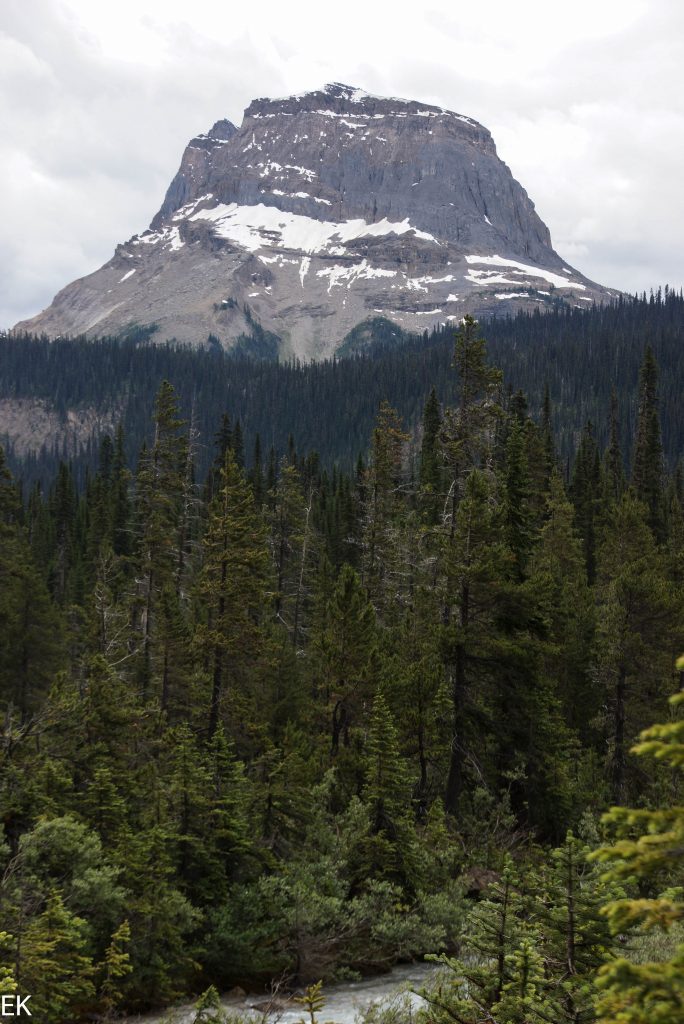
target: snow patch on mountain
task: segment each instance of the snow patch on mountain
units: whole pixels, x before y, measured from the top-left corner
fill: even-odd
[[[514,268],[512,273],[541,278],[559,288],[576,288],[580,290],[585,290],[585,286],[578,282],[574,282],[550,271],[522,263],[518,261],[501,257],[497,255],[486,256],[474,255],[465,255],[465,259],[468,264],[474,264]],[[515,283],[502,278],[491,277],[488,282],[486,279],[487,271],[478,271],[470,270],[465,279],[481,283],[510,283]],[[568,269],[566,273],[572,273]]]
[[[362,219],[354,219],[343,222],[321,221],[302,215],[283,211],[276,207],[262,204],[247,206],[232,204],[220,204],[213,208],[201,210],[189,217],[191,221],[204,220],[212,222],[216,235],[236,243],[245,249],[254,252],[264,247],[276,247],[300,251],[307,254],[322,253],[329,249],[331,243],[345,243],[365,236],[402,235],[411,232],[417,238],[439,244],[432,234],[416,229],[407,218],[400,222],[391,222],[385,218],[375,223],[368,223]]]
[[[317,273],[318,277],[329,279],[328,294],[333,287],[340,286],[346,282],[348,289],[356,279],[369,279],[387,277],[393,277],[397,276],[397,271],[370,266],[365,258],[361,263],[348,266],[341,266],[337,265],[321,269]]]

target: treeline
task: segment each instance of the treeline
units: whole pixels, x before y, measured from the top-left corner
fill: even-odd
[[[257,434],[264,452],[273,447],[278,459],[286,453],[289,435],[294,434],[302,451],[318,450],[323,465],[351,470],[366,448],[379,402],[386,399],[398,410],[409,432],[417,436],[425,401],[433,385],[442,404],[456,400],[458,382],[451,370],[453,330],[445,328],[421,338],[406,339],[395,326],[379,319],[363,328],[367,352],[314,365],[280,364],[225,353],[213,346],[203,351],[149,343],[150,331],[130,331],[126,338],[93,340],[0,337],[0,398],[38,398],[64,416],[72,409],[92,409],[124,424],[127,459],[132,466],[146,433],[156,393],[163,378],[175,382],[181,412],[197,432],[197,472],[203,478],[212,459],[211,439],[223,412],[240,421],[250,466]],[[540,416],[546,385],[550,393],[557,450],[566,469],[586,420],[594,422],[600,444],[607,442],[606,412],[612,388],[617,394],[621,445],[628,455],[636,423],[639,368],[646,343],[651,346],[662,370],[660,406],[664,453],[669,469],[684,448],[684,422],[679,412],[678,382],[684,379],[684,298],[667,289],[662,293],[588,310],[560,308],[548,313],[494,319],[483,323],[493,361],[503,369],[508,385],[526,392],[532,413]],[[7,444],[7,458],[14,472],[28,483],[52,480],[60,459],[71,460],[77,481],[83,486],[86,467],[95,470],[99,437],[83,438],[84,449],[76,451],[54,436],[33,455],[20,459]]]
[[[608,406],[603,446],[589,424],[582,431],[566,488],[549,393],[535,418],[522,391],[508,392],[501,371],[488,363],[477,323],[468,317],[456,339],[454,405],[443,405],[433,390],[423,408],[418,449],[392,405],[379,404],[368,455],[350,474],[324,468],[318,455],[299,455],[292,440],[280,458],[259,451],[246,469],[242,430],[224,416],[208,473],[198,475],[196,432],[180,413],[177,391],[165,380],[155,398],[152,430],[129,471],[124,430],[101,440],[97,469],[80,489],[69,466],[62,463],[51,485],[20,492],[5,463],[0,466],[0,814],[4,832],[0,892],[0,990],[31,993],[37,1019],[58,1024],[162,1004],[212,985],[261,984],[278,975],[297,983],[375,969],[427,952],[454,954],[461,938],[466,892],[493,878],[499,894],[546,859],[541,847],[561,846],[544,880],[548,899],[525,917],[511,901],[497,975],[482,976],[490,1009],[509,996],[510,1015],[482,1018],[515,1024],[512,977],[541,978],[562,941],[558,923],[570,879],[582,884],[582,855],[567,829],[595,840],[597,815],[610,803],[677,803],[677,780],[667,763],[633,763],[628,748],[681,683],[674,661],[684,647],[684,489],[681,472],[666,473],[660,425],[658,368],[650,347],[641,366],[635,432],[628,452],[622,447],[618,399]],[[590,967],[611,954],[602,930],[590,944]],[[593,1003],[584,973],[575,994],[579,1014]],[[502,897],[490,889],[481,914],[500,917]],[[576,927],[597,930],[591,902]],[[666,863],[667,884],[677,885],[677,858]],[[549,1010],[544,1020],[589,1020]],[[528,917],[538,931],[517,935]],[[593,875],[592,902],[604,899]]]

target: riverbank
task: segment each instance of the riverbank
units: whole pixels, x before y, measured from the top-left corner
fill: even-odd
[[[325,1005],[321,1018],[336,1024],[354,1024],[359,1014],[366,1010],[371,1004],[387,1002],[423,984],[436,969],[432,964],[419,963],[395,967],[390,972],[357,981],[332,984],[324,989]],[[270,1013],[265,1014],[263,1008],[265,998],[263,993],[251,993],[244,997],[227,996],[221,1000],[222,1009],[229,1015],[252,1017],[256,1021],[265,1020],[282,1024],[298,1024],[304,1014],[303,1008],[295,1004],[283,1006],[282,1002]],[[127,1024],[193,1024],[195,1014],[194,1003],[189,1003],[165,1011],[126,1018]],[[411,994],[410,999],[416,1006],[420,998]]]

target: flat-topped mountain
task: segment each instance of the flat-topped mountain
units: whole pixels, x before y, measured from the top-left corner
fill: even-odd
[[[473,312],[513,311],[520,306],[548,306],[560,300],[575,306],[605,301],[615,294],[585,278],[560,258],[529,197],[498,157],[490,131],[468,117],[419,102],[373,96],[345,85],[333,84],[317,91],[280,99],[257,99],[247,107],[240,129],[224,119],[189,143],[160,209],[147,230],[117,247],[113,257],[98,271],[65,287],[44,312],[14,328],[58,334],[112,334],[137,326],[156,325],[155,338],[205,343],[210,335],[228,349],[256,333],[281,355],[318,359],[336,351],[350,331],[364,321],[383,316],[406,330],[419,331]]]

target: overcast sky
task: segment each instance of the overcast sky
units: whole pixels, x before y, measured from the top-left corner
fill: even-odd
[[[634,293],[662,285],[684,286],[683,225],[684,151],[684,5],[676,0],[550,0],[425,1],[424,11],[396,0],[265,0],[227,3],[214,0],[0,0],[0,128],[3,146],[0,164],[0,329],[40,311],[66,283],[96,269],[111,256],[116,243],[145,228],[158,208],[188,140],[224,116],[239,124],[246,104],[254,97],[288,95],[338,80],[377,93],[436,103],[477,119],[491,130],[499,153],[531,196],[561,256],[599,283]]]

